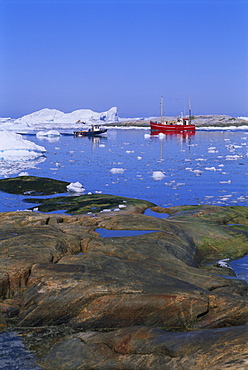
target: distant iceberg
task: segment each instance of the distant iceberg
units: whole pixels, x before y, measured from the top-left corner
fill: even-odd
[[[55,129],[59,128],[68,129],[72,129],[78,127],[79,124],[81,128],[83,124],[89,125],[94,124],[101,124],[113,122],[118,122],[118,113],[116,107],[112,107],[112,108],[105,112],[98,113],[93,111],[89,109],[84,109],[76,110],[70,113],[65,113],[61,111],[54,109],[50,109],[46,108],[24,116],[18,119],[14,119],[6,118],[7,119],[0,118],[1,128],[6,130],[32,130]]]

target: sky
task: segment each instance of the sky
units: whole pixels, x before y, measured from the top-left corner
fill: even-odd
[[[66,113],[79,109],[91,109],[97,112],[103,112],[114,106],[118,108],[119,117],[139,117],[160,116],[160,96],[164,98],[164,115],[175,115],[188,112],[188,99],[190,98],[193,114],[229,114],[233,116],[248,116],[248,0],[80,0],[0,0],[0,117],[17,118],[44,108],[58,109]]]

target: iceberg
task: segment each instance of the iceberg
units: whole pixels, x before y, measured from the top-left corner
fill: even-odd
[[[161,171],[154,171],[152,175],[153,179],[157,181],[162,180],[165,176],[163,172]]]
[[[76,110],[70,113],[65,113],[61,111],[55,109],[51,109],[45,108],[41,110],[29,114],[17,119],[4,118],[0,118],[1,128],[7,130],[32,130],[55,129],[59,128],[68,129],[73,129],[84,124],[90,125],[93,124],[101,124],[118,121],[118,116],[117,107],[113,107],[106,111],[101,113],[95,112],[89,109],[82,109]]]
[[[0,140],[0,176],[8,177],[11,175],[20,173],[21,171],[33,168],[38,164],[46,160],[44,154],[47,150],[45,148],[34,143],[30,141],[23,139],[21,135],[13,133],[14,132],[1,131]]]
[[[36,158],[42,156],[47,150],[42,146],[40,146],[28,140],[23,139],[22,135],[6,131],[1,131],[0,140],[0,160],[14,160],[23,161]]]
[[[76,183],[71,183],[66,187],[69,192],[83,193],[85,190],[83,186],[80,182],[74,182]]]
[[[109,171],[113,174],[123,174],[125,170],[122,168],[113,168]]]
[[[56,130],[51,130],[47,131],[40,131],[35,135],[38,137],[56,137],[60,136],[60,133]]]

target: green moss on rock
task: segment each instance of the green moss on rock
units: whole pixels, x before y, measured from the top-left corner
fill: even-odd
[[[39,204],[38,206],[30,208],[31,209],[37,208],[41,212],[52,212],[62,210],[66,213],[73,214],[77,214],[98,213],[105,210],[111,211],[123,209],[129,209],[133,207],[137,210],[139,209],[141,213],[146,209],[154,205],[153,203],[141,200],[110,195],[100,194],[86,194],[88,195],[75,196],[71,196],[57,197],[46,199],[40,199],[36,198],[24,199],[26,202]]]
[[[4,179],[0,180],[0,190],[8,193],[15,194],[21,194],[26,195],[30,194],[35,195],[49,195],[54,194],[63,193],[67,192],[66,185],[67,187],[70,183],[68,182],[47,178],[31,176],[20,176],[12,178]]]

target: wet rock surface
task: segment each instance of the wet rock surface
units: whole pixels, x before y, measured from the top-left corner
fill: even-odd
[[[0,214],[0,291],[1,295],[0,308],[1,316],[0,327],[7,332],[13,327],[24,339],[26,346],[36,353],[38,365],[45,369],[160,369],[230,369],[234,366],[247,366],[248,357],[247,338],[248,305],[247,282],[234,278],[234,272],[230,269],[215,266],[215,261],[221,258],[238,258],[248,253],[248,211],[246,207],[235,207],[187,206],[153,210],[170,213],[171,217],[163,219],[142,215],[144,207],[132,204],[129,210],[104,214],[98,213],[95,217],[42,214],[29,212],[9,212]],[[97,227],[112,230],[151,230],[149,234],[125,237],[100,237],[96,231]]]

